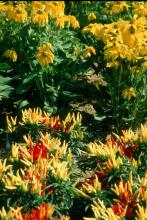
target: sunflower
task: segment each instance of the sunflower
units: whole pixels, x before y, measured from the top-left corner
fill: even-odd
[[[51,44],[49,43],[47,44],[45,44],[39,47],[38,50],[37,56],[38,62],[41,64],[39,65],[45,66],[43,65],[48,65],[48,64],[53,62],[54,56],[52,52],[51,51]]]
[[[93,34],[96,38],[101,39],[103,31],[103,25],[99,23],[92,23],[94,24],[89,24],[89,25],[84,27],[82,31],[82,33],[89,33]]]
[[[34,6],[34,8],[32,10],[32,21],[34,24],[38,24],[40,26],[46,26],[44,25],[48,24],[48,15],[46,11],[45,10],[45,5],[41,4],[39,5],[42,7],[38,8],[36,7],[38,6]]]
[[[27,21],[27,12],[25,8],[25,5],[21,4],[17,5],[14,9],[14,18],[15,22],[20,22],[25,23],[23,22]]]
[[[0,10],[3,10],[5,6],[4,3],[5,2],[0,1]]]
[[[122,1],[118,1],[114,2],[107,2],[105,6],[106,6],[103,10],[103,12],[107,14],[112,14],[110,15],[114,14],[118,14],[124,11],[124,10],[129,8],[129,4],[128,6],[127,2],[124,1],[120,2]]]
[[[131,88],[127,88],[122,91],[122,95],[124,99],[128,99],[130,102],[130,100],[132,97],[136,97],[135,91],[133,87],[129,87]]]
[[[10,3],[6,5],[5,6],[3,9],[3,10],[6,15],[8,19],[13,19],[14,17],[14,6]]]
[[[65,5],[64,1],[55,2],[45,1],[45,10],[48,14],[49,16],[55,18],[64,16],[64,11]]]
[[[17,55],[16,51],[12,50],[6,50],[3,55],[4,57],[9,58],[12,62],[16,62],[17,60]]]

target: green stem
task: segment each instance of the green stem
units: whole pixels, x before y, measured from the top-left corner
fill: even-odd
[[[44,85],[42,76],[42,72],[41,75],[39,72],[39,74],[35,81],[36,81],[37,89],[39,90],[39,94],[42,101],[44,101],[45,95],[44,89]]]
[[[120,96],[121,96],[120,92],[120,88],[122,76],[123,70],[123,64],[121,64],[118,72],[118,78],[117,76],[118,82],[117,81],[115,82],[117,86],[117,82],[118,84],[117,95],[116,108],[117,120],[116,124],[117,122],[117,126],[119,129],[120,123],[120,105],[119,107],[120,101]]]

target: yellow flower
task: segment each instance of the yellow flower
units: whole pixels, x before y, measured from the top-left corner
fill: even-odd
[[[134,9],[133,10],[133,14],[136,14],[140,16],[147,16],[147,3],[145,2],[133,2]]]
[[[19,148],[18,143],[17,145],[16,143],[12,145],[12,151],[11,149],[12,153],[12,157],[13,159],[11,160],[18,160],[19,156]]]
[[[10,171],[6,176],[5,174],[2,178],[3,183],[5,184],[5,188],[12,190],[17,188],[17,186],[21,185],[22,181],[23,181],[19,173],[19,171],[18,169],[15,176],[12,170],[10,170]]]
[[[130,130],[132,129],[124,130],[122,131],[123,135],[122,134],[121,138],[125,143],[128,142],[136,142],[136,141],[141,143],[146,142],[147,142],[147,126],[145,123],[144,125],[142,124],[140,125],[142,126],[135,131]],[[117,134],[113,133],[118,139],[120,138]]]
[[[146,220],[147,218],[147,203],[146,201],[145,208],[142,206],[141,207],[138,203],[137,206],[138,210],[136,211],[137,217],[136,216],[135,220]]]
[[[38,50],[37,57],[38,61],[40,64],[40,65],[44,66],[50,64],[48,63],[53,63],[54,56],[52,52],[51,51],[51,44],[49,43],[47,44],[45,44],[39,47]]]
[[[14,6],[10,3],[6,5],[5,6],[3,9],[3,10],[7,16],[8,19],[13,19],[14,17]]]
[[[40,9],[45,9],[44,3],[40,1],[32,1],[31,7],[32,5],[32,11],[36,11]]]
[[[82,115],[78,112],[76,116],[74,112],[71,114],[72,113],[68,113],[68,114],[64,120],[62,122],[62,126],[63,132],[65,132],[70,133],[76,125],[81,125],[82,117]]]
[[[106,163],[107,170],[111,171],[112,169],[115,170],[113,169],[118,169],[119,167],[122,163],[122,160],[119,156],[116,160],[116,157],[115,157],[110,160],[109,158],[108,161]]]
[[[1,211],[0,209],[0,216],[2,220],[8,219],[7,216],[8,218],[6,211],[4,207],[3,206]]]
[[[139,131],[140,137],[140,142],[142,143],[143,142],[147,142],[147,124],[143,125],[142,123],[141,126],[141,127]]]
[[[130,8],[128,7],[130,6],[126,3],[128,2],[122,1],[123,2],[119,1],[113,2],[114,1],[110,2],[107,2],[106,4],[106,8],[103,9],[103,12],[108,14],[112,14],[110,15],[114,14],[118,14],[125,10],[126,9]]]
[[[48,14],[49,16],[55,18],[64,16],[64,11],[65,5],[64,1],[54,2],[49,1],[45,1],[44,6],[45,4],[45,10]]]
[[[141,68],[138,66],[132,66],[134,67],[130,67],[130,72],[134,74],[139,74],[141,72]]]
[[[78,49],[77,48],[73,48],[72,54],[75,56],[78,56]]]
[[[145,71],[147,68],[147,61],[146,61],[142,64],[142,67]]]
[[[128,45],[118,43],[118,42],[114,43],[107,43],[104,48],[104,55],[106,60],[110,60],[115,61],[119,58],[123,59],[127,58],[129,60],[135,59],[136,58],[133,50],[130,49],[126,46]]]
[[[69,15],[68,14],[69,23],[70,21],[70,26],[74,29],[81,27],[80,26],[78,21],[75,16]]]
[[[40,108],[33,109],[29,108],[29,109],[22,110],[22,122],[19,123],[22,125],[24,125],[28,123],[33,124],[38,124],[40,120],[42,117],[42,112]]]
[[[92,47],[88,47],[83,53],[83,57],[86,58],[90,57],[92,55],[90,54],[96,55],[96,51],[94,47],[90,46]]]
[[[45,10],[45,6],[41,4],[42,7],[37,9],[36,8],[33,10],[32,11],[32,21],[34,24],[38,24],[40,26],[44,26],[48,24],[48,19],[49,21],[48,16],[48,15],[46,11]]]
[[[2,159],[0,159],[0,179],[2,177],[4,172],[5,172],[11,168],[12,168],[12,165],[6,165],[7,160],[6,158],[3,162]]]
[[[141,32],[138,30],[136,25],[132,24],[129,24],[127,25],[123,28],[122,33],[123,43],[127,45],[130,48],[134,48],[138,42],[139,44],[142,38],[142,34],[143,34],[141,30]]]
[[[135,91],[133,87],[129,87],[131,88],[127,88],[122,91],[122,95],[124,99],[128,99],[130,102],[130,100],[132,97],[136,97]]]
[[[86,193],[95,193],[99,190],[101,190],[101,184],[98,179],[97,175],[95,175],[95,178],[92,184],[87,182],[86,182],[82,184],[82,188],[85,192],[86,190]]]
[[[8,212],[7,213],[5,209],[3,206],[1,211],[0,209],[0,219],[3,220],[11,219],[12,220],[16,219],[19,220],[23,220],[23,217],[21,211],[22,208],[20,207],[18,207],[15,209],[11,207],[10,208]]]
[[[138,137],[138,132],[134,132],[130,129],[126,130],[124,130],[122,131],[123,135],[122,137],[121,135],[122,140],[125,142],[132,141],[130,142],[136,141],[134,142],[138,141],[139,135]],[[119,137],[118,138],[119,140]]]
[[[27,13],[25,9],[25,6],[22,4],[18,5],[17,4],[15,8],[14,9],[14,18],[15,22],[20,22],[25,23],[23,22],[27,21]]]
[[[58,17],[56,20],[56,25],[60,28],[64,28],[65,24],[65,16],[61,16],[63,17]],[[70,26],[69,25],[69,21],[66,21],[66,25]]]
[[[58,17],[56,20],[56,25],[61,28],[64,28],[65,26],[66,23],[66,27],[70,27],[74,29],[81,27],[80,26],[78,21],[75,16],[69,15],[65,15],[61,17]]]
[[[23,217],[21,211],[22,208],[20,207],[15,208],[17,209],[10,207],[10,209],[8,213],[8,219],[14,219],[23,220]]]
[[[12,62],[16,62],[17,60],[17,55],[16,51],[12,50],[6,50],[3,55],[4,57],[9,58]]]
[[[113,61],[111,62],[107,62],[106,67],[109,68],[113,67],[117,69],[119,67],[120,63],[119,61]]]
[[[69,216],[65,216],[65,215],[61,217],[61,220],[70,220],[70,217]]]
[[[96,38],[101,39],[103,31],[103,25],[102,24],[94,23],[95,24],[90,24],[87,26],[83,28],[82,33],[89,33],[93,34]]]
[[[89,155],[92,156],[102,157],[112,159],[110,160],[115,160],[117,152],[119,151],[119,148],[116,143],[115,146],[111,140],[109,143],[110,144],[103,144],[101,141],[98,145],[96,142],[92,143],[90,142],[87,146],[89,151]]]
[[[52,173],[56,179],[59,179],[68,180],[70,175],[68,165],[69,164],[65,161],[61,162],[57,159],[53,158],[50,164],[49,171],[50,169]]]
[[[98,199],[98,202],[94,201],[94,203],[93,201],[94,205],[91,205],[95,218],[83,218],[83,220],[95,220],[101,218],[99,219],[106,220],[119,220],[120,218],[119,216],[115,215],[112,209],[110,208],[106,208],[103,202],[104,201],[102,201]]]
[[[89,13],[88,17],[88,21],[91,21],[96,19],[96,15],[92,12],[90,13]]]
[[[16,130],[17,118],[17,117],[16,115],[14,119],[11,115],[10,119],[8,116],[6,116],[7,126],[9,132],[12,133]]]
[[[4,2],[0,1],[0,10],[3,10],[5,7]]]
[[[133,167],[136,171],[138,168],[138,163],[133,157],[132,164]]]

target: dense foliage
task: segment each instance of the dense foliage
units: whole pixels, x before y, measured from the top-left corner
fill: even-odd
[[[93,142],[86,143],[85,138],[86,132],[82,126],[82,118],[81,114],[70,114],[63,120],[57,116],[52,116],[38,108],[34,109],[23,110],[20,118],[14,117],[7,117],[7,121],[9,134],[15,141],[12,145],[11,152],[7,159],[0,160],[0,193],[1,201],[0,206],[1,208],[0,215],[2,219],[17,219],[21,220],[26,219],[71,219],[96,219],[134,219],[138,220],[146,218],[147,207],[146,204],[147,199],[146,182],[147,178],[146,173],[147,149],[147,125],[142,125],[136,130],[123,130],[121,136],[114,133],[112,136],[107,137],[104,143],[97,140]]]

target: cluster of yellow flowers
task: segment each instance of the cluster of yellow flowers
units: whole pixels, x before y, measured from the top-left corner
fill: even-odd
[[[121,180],[118,184],[114,184],[114,188],[110,188],[116,195],[118,199],[113,199],[115,204],[110,206],[112,207],[106,207],[103,201],[99,199],[96,202],[95,200],[91,206],[91,207],[93,211],[95,218],[86,218],[85,216],[84,220],[95,220],[99,218],[103,219],[103,220],[107,219],[108,220],[120,220],[124,218],[127,214],[129,216],[130,212],[132,211],[132,207],[135,206],[137,207],[135,220],[141,220],[139,219],[145,220],[147,215],[147,205],[146,201],[147,197],[147,193],[145,189],[147,181],[146,180],[146,175],[140,179],[139,178],[139,182],[140,186],[137,187],[133,181],[132,172],[131,173],[130,171],[129,180],[125,182],[121,179]],[[88,182],[88,180],[82,184],[82,190],[77,190],[77,194],[78,193],[84,197],[89,198],[91,197],[86,194],[86,193],[91,194],[95,193],[99,190],[101,190],[101,184],[98,179],[96,175],[95,174],[95,179],[91,181]],[[144,205],[140,206],[139,201],[140,199],[144,201],[145,203],[145,207]]]
[[[139,16],[135,14],[131,20],[126,20],[120,19],[116,22],[115,22],[108,24],[104,24],[104,25],[96,23],[90,24],[87,26],[83,28],[82,32],[85,33],[89,33],[93,34],[96,38],[103,41],[105,45],[104,48],[104,56],[107,62],[107,67],[118,67],[121,63],[122,60],[126,60],[136,62],[142,59],[144,62],[143,66],[146,66],[146,56],[147,52],[146,39],[147,35],[146,24],[146,18],[142,16],[143,17],[137,17]]]
[[[0,8],[6,15],[9,20],[13,20],[20,23],[31,22],[35,24],[40,26],[44,26],[48,24],[50,18],[56,20],[55,24],[61,28],[65,28],[64,27],[66,23],[69,28],[69,26],[75,29],[80,27],[79,23],[76,18],[75,16],[69,15],[64,15],[65,4],[64,1],[34,1],[30,3],[26,2],[28,1],[25,1],[21,2],[16,2],[14,6],[13,2],[8,2],[7,4],[1,3]]]
[[[137,142],[143,143],[147,142],[147,124],[141,124],[140,128],[139,128],[135,131],[131,130],[133,129],[125,130],[122,131],[123,135],[122,134],[121,139],[125,142],[130,142],[128,141],[134,142],[132,141]],[[115,134],[115,135],[119,140],[119,136]]]
[[[147,16],[147,2],[143,1],[139,1],[141,2],[137,1],[132,3],[134,8],[133,11],[133,13],[138,15],[141,16]]]
[[[62,146],[59,139],[52,139],[48,133],[44,137],[42,133],[42,137],[39,142],[33,143],[33,142],[30,136],[24,136],[26,143],[18,144],[13,144],[10,159],[11,162],[20,161],[25,165],[26,169],[21,169],[21,168],[17,170],[16,174],[14,173],[12,165],[7,165],[7,160],[5,159],[4,161],[0,160],[0,178],[4,184],[5,188],[10,190],[14,190],[21,186],[23,191],[27,191],[31,189],[31,192],[34,192],[41,196],[43,192],[42,190],[46,183],[42,183],[41,179],[47,179],[47,174],[50,170],[52,174],[56,179],[70,180],[70,173],[69,166],[72,162],[72,156],[71,152],[67,148],[67,146],[64,142]],[[66,162],[65,160],[66,157]]]
[[[114,2],[116,1],[112,1],[110,2],[106,2],[104,9],[102,10],[104,13],[112,15],[121,13],[122,12],[125,10],[127,10],[129,7],[128,3],[124,1],[118,1]]]
[[[51,138],[47,132],[46,135],[41,134],[41,139],[34,144],[33,141],[29,135],[24,137],[25,143],[17,144],[18,143],[13,144],[11,153],[10,158],[11,164],[8,164],[7,158],[4,160],[0,159],[0,180],[3,182],[5,189],[12,191],[16,190],[20,187],[25,192],[34,193],[39,196],[47,196],[52,193],[54,189],[48,187],[47,178],[49,171],[54,177],[57,181],[59,180],[69,181],[71,173],[70,168],[72,161],[72,155],[70,151],[65,143],[61,144],[61,142],[59,139]],[[0,211],[0,219],[17,219],[21,220],[34,219],[38,219],[38,217],[35,217],[35,212],[31,219],[31,214],[28,212],[24,214],[21,213],[21,206],[16,209],[10,207],[10,209],[7,213],[4,207]],[[42,219],[48,219],[54,212],[54,207],[48,204],[48,211],[44,212],[38,211],[39,212],[37,216],[42,215]],[[24,164],[24,168],[18,168],[14,173],[13,161],[19,161]],[[61,220],[69,220],[69,216],[62,216]],[[47,212],[50,216],[46,217]],[[37,210],[41,210],[42,206]]]
[[[15,2],[15,6],[13,3],[14,2],[9,2],[6,4],[1,4],[1,10],[4,11],[8,19],[13,20],[16,22],[20,22],[23,23],[31,19],[33,23],[37,24],[41,26],[48,24],[49,18],[50,17],[56,17],[63,16],[64,14],[64,10],[65,6],[64,1],[59,1],[61,2],[55,1],[51,2],[43,1],[35,1],[31,3],[26,2],[28,1],[24,1],[22,2]],[[29,15],[28,11],[31,10],[31,12]]]
[[[90,143],[87,145],[89,153],[89,156],[100,158],[105,158],[106,160],[107,161],[103,163],[101,167],[101,172],[104,174],[111,172],[114,169],[118,169],[123,162],[122,163],[122,159],[119,155],[118,157],[117,154],[120,150],[118,145],[117,143],[113,143],[113,141],[107,141],[107,144],[104,144],[100,142],[99,144],[95,143]]]
[[[122,216],[122,218],[114,213],[112,209],[110,208],[106,208],[106,207],[103,202],[104,201],[99,200],[96,202],[95,200],[91,206],[95,217],[93,218],[87,217],[89,218],[83,218],[83,220],[96,220],[100,218],[100,219],[105,220],[120,220],[124,218]],[[147,212],[147,203],[145,209],[144,207],[139,205],[138,203],[137,206],[138,210],[136,211],[137,217],[136,215],[135,220],[146,220]]]
[[[46,126],[53,131],[61,131],[65,133],[70,134],[75,127],[77,126],[81,126],[82,116],[80,113],[77,113],[77,116],[74,112],[72,113],[68,113],[64,120],[60,120],[62,119],[58,116],[52,116],[52,117],[47,113],[46,112],[41,110],[40,108],[32,109],[28,108],[30,109],[26,109],[22,110],[22,119],[19,121],[18,122],[17,116],[13,117],[12,116],[8,117],[9,116],[6,117],[7,123],[7,127],[9,132],[12,133],[16,131],[19,127],[20,126],[24,126],[27,124],[32,124],[41,125],[41,124]],[[76,130],[74,134],[75,138],[78,138],[82,140],[84,135],[84,131],[79,127],[80,128]]]
[[[12,220],[26,220],[33,219],[35,220],[40,219],[44,220],[45,219],[50,219],[54,213],[55,209],[54,209],[53,205],[44,203],[32,209],[31,212],[28,212],[28,211],[24,214],[22,214],[22,207],[12,208],[11,206],[8,212],[7,212],[4,207],[0,210],[0,214],[1,220],[11,219]],[[67,216],[63,215],[61,218],[57,218],[57,220],[70,220],[69,216]]]
[[[114,214],[113,210],[110,208],[106,208],[103,202],[104,201],[99,200],[96,202],[95,200],[92,205],[91,204],[92,210],[93,212],[95,217],[93,218],[86,218],[86,217],[82,220],[96,220],[100,218],[100,219],[105,220],[120,220],[120,217]]]

